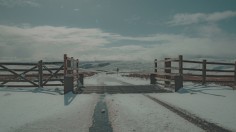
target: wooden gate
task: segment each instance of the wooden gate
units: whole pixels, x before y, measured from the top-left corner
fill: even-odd
[[[0,62],[0,87],[38,87],[42,88],[46,86],[64,86],[64,93],[66,93],[70,91],[78,90],[78,83],[82,84],[83,76],[79,77],[79,60],[77,59],[73,59],[73,57],[68,57],[65,53],[64,58],[64,62],[43,62],[41,59],[40,61],[36,63],[16,62]],[[69,78],[73,79],[72,80],[71,82]],[[71,87],[67,86],[71,84]],[[82,81],[77,81],[80,80]]]

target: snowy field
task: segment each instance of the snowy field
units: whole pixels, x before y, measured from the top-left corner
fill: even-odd
[[[95,94],[74,95],[70,93],[64,96],[60,94],[59,90],[54,88],[41,90],[36,88],[0,88],[0,132],[21,132],[44,131],[48,132],[55,131],[65,132],[68,131],[72,132],[75,131],[88,132],[93,122],[93,117],[94,109],[101,95]],[[107,103],[109,118],[114,132],[164,132],[162,131],[187,132],[191,131],[198,132],[204,131],[202,129],[196,126],[141,94],[106,94],[104,100]],[[230,130],[236,131],[235,123],[236,121],[236,92],[229,87],[218,86],[213,84],[204,86],[196,84],[189,83],[185,84],[183,89],[176,93],[164,93],[148,94],[176,107],[187,111],[193,114]],[[109,86],[122,85],[145,85],[151,82],[148,80],[135,78],[123,77],[121,75],[101,73],[85,79],[84,81],[86,85],[105,85]]]

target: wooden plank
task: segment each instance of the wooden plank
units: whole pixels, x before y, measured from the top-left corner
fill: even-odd
[[[67,74],[67,54],[64,54],[64,76],[68,75]]]
[[[222,78],[229,77],[234,78],[234,75],[206,75],[206,77],[217,77],[221,78],[224,77]]]
[[[183,60],[184,63],[193,63],[202,64],[204,62],[200,61],[193,61],[187,60]]]
[[[233,66],[236,65],[234,63],[230,63],[220,62],[207,62],[207,64],[222,65],[226,65]]]
[[[63,64],[62,60],[61,62],[43,62],[44,65],[62,65]]]
[[[79,72],[79,60],[77,58],[76,63],[76,77],[79,78],[80,77]]]
[[[49,80],[53,77],[55,77],[60,70],[63,69],[63,65],[54,73],[45,81],[44,81],[43,85],[46,85]]]
[[[234,66],[234,63],[230,63],[218,62],[206,62],[206,64],[210,64],[221,65],[227,65]],[[188,63],[200,63],[200,64],[204,62],[200,61],[195,61],[187,60],[183,60],[183,62]]]
[[[181,55],[179,55],[179,74],[182,75],[183,73],[183,56]]]
[[[16,76],[15,78],[19,77],[23,79],[28,81],[30,83],[36,86],[37,86],[39,85],[30,80],[25,77],[22,76],[22,74],[25,74],[33,69],[37,68],[37,66],[35,66],[32,68],[20,74],[19,74],[12,70],[0,64],[0,68],[1,67],[6,70],[10,72]],[[0,83],[2,84],[6,84],[8,82],[2,82],[4,83]]]
[[[156,74],[157,70],[157,59],[155,59],[154,62],[154,71]]]
[[[165,68],[171,68],[171,61],[166,61],[170,59],[171,58],[165,58]],[[171,73],[171,69],[165,69],[165,73]],[[168,85],[171,83],[169,81],[165,81],[165,84]],[[171,79],[171,76],[167,76],[164,78],[168,79]]]
[[[25,69],[21,68],[23,69],[10,69],[16,72],[20,72],[28,70],[29,69]],[[54,70],[57,70],[59,68],[47,68],[52,71]],[[33,69],[35,70],[30,70],[33,72],[38,72],[38,69]],[[4,69],[0,69],[0,71],[7,71]],[[47,69],[43,69],[43,71],[47,71]]]
[[[202,84],[204,85],[206,82],[206,60],[203,60],[202,67]]]
[[[235,62],[234,75],[234,84],[236,87],[236,60]]]
[[[0,62],[0,65],[15,65],[28,66],[37,65],[37,63],[32,63],[18,62]]]
[[[234,83],[234,80],[207,80],[207,82],[219,82],[224,83],[222,82],[229,83]]]
[[[233,74],[234,70],[216,70],[212,69],[214,70],[208,69],[205,71],[210,72],[232,72]]]
[[[38,86],[30,85],[0,85],[0,87],[36,87]],[[46,86],[64,86],[64,84],[45,84],[47,85],[43,85]]]
[[[197,71],[202,71],[202,69],[190,68],[181,68],[184,70]]]
[[[14,82],[29,82],[26,80],[16,80],[4,79],[0,79],[0,81]],[[62,81],[64,79],[50,79],[50,83],[52,81]],[[39,80],[31,80],[34,82],[39,82]],[[43,81],[46,81],[48,79],[43,79]]]
[[[43,62],[41,59],[38,63],[38,75],[39,73],[38,79],[38,83],[39,87],[43,87]]]

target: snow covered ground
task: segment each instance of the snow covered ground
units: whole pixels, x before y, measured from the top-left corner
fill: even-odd
[[[108,95],[106,99],[106,101],[108,105],[109,115],[110,119],[113,129],[114,132],[168,132],[200,132],[204,131],[200,128],[192,124],[179,116],[160,105],[146,97],[140,94],[117,94],[113,95]]]
[[[86,94],[74,95],[70,93],[64,96],[59,94],[58,89],[53,88],[49,89],[21,88],[0,88],[0,132],[12,132],[51,131],[75,131],[88,132],[92,124],[94,109],[98,101],[100,95],[96,94]],[[177,131],[175,132],[190,131],[201,132],[203,130],[192,124],[155,102],[146,97],[141,94],[114,94],[112,95],[106,94],[104,101],[107,103],[109,118],[114,132],[127,132],[132,131],[141,132],[146,131],[150,132],[163,131]],[[213,84],[204,86],[198,84],[186,83],[183,89],[176,93],[164,93],[148,94],[176,107],[183,109],[209,121],[234,131],[236,131],[235,123],[236,121],[236,92],[229,87],[218,86]],[[92,77],[85,78],[84,83],[88,85],[145,85],[150,83],[150,81],[136,78],[122,77],[121,75],[100,73]]]
[[[0,88],[0,131],[3,132],[39,132],[66,131],[75,132],[79,131],[88,132],[90,125],[91,127],[93,111],[98,99],[98,94],[84,95],[78,95],[76,96],[70,93],[68,93],[64,98],[64,96],[52,91],[40,91],[33,89],[27,88],[27,90],[16,88],[11,90],[4,88]]]
[[[169,93],[161,94],[163,93],[153,94],[149,94],[149,95],[165,102],[174,106],[178,108],[183,109],[199,117],[223,127],[229,129],[233,131],[236,131],[236,102],[235,104],[236,98],[236,90],[234,90],[230,87],[224,86],[219,86],[214,84],[210,84],[205,86],[199,85],[201,84],[186,83],[182,89],[178,92],[174,93]]]

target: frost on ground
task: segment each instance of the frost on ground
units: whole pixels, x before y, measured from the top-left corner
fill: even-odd
[[[93,111],[98,99],[98,95],[94,94],[88,95],[73,95],[72,93],[68,93],[65,97],[55,92],[43,92],[43,90],[39,92],[32,92],[36,90],[28,90],[31,88],[16,88],[9,90],[11,88],[1,88],[0,91],[0,131],[3,132],[9,131],[12,132],[16,131],[19,132],[40,132],[63,131],[69,131],[71,132],[80,130],[84,132],[88,131],[92,123],[92,119]]]
[[[199,132],[203,131],[202,129],[192,124],[179,116],[160,105],[142,95],[138,94],[115,94],[113,95],[107,95],[106,100],[108,107],[109,112],[109,116],[113,129],[114,132],[162,132],[166,131],[179,132]]]
[[[235,104],[236,98],[236,91],[231,88],[232,87],[223,86],[219,86],[214,84],[210,84],[205,86],[198,84],[186,83],[182,89],[179,92],[175,93],[169,93],[161,94],[163,93],[155,94],[148,94],[151,95],[151,96],[163,101],[176,107],[179,108],[186,110],[191,113],[210,122],[214,123],[227,129],[234,131],[236,131],[236,102]]]

